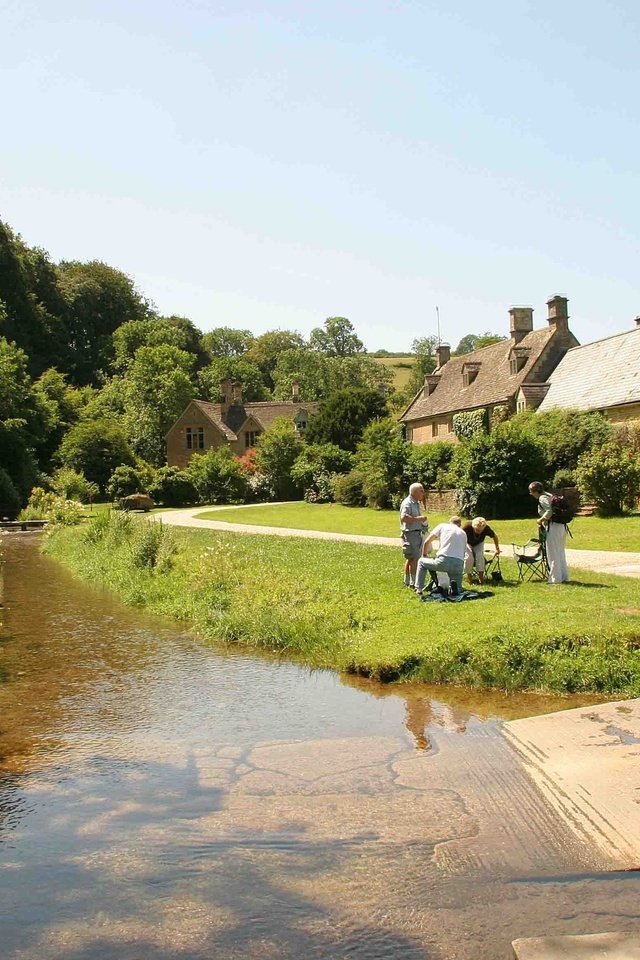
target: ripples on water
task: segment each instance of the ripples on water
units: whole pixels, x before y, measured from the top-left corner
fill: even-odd
[[[606,929],[615,903],[619,930],[633,911],[627,877],[618,877],[603,891],[593,878],[578,875],[594,867],[587,851],[576,848],[541,803],[500,733],[500,719],[575,705],[564,700],[475,696],[462,691],[380,687],[264,658],[206,647],[182,628],[122,607],[115,599],[81,584],[38,552],[37,536],[5,536],[4,623],[0,633],[0,821],[2,960],[70,960],[203,958],[340,958],[507,957],[514,936]],[[597,897],[600,921],[592,919]]]

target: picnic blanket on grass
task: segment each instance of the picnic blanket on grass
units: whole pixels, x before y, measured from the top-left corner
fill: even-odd
[[[455,596],[451,596],[438,590],[431,592],[422,594],[420,598],[421,602],[436,602],[457,603],[469,600],[478,600],[487,598],[495,595],[490,591],[486,591],[482,592],[465,590],[460,592]]]

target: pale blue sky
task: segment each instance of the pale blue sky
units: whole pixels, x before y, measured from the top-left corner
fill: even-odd
[[[181,312],[202,327],[295,328],[306,334],[330,315],[348,316],[369,348],[406,349],[413,338],[435,331],[435,306],[439,305],[443,337],[455,342],[467,332],[507,332],[510,304],[534,305],[536,325],[544,323],[549,294],[569,296],[573,330],[582,342],[629,328],[640,309],[638,154],[640,4],[635,0],[413,0],[353,2],[216,2],[212,0],[0,0],[3,149],[0,162],[0,215],[30,243],[45,247],[55,259],[102,259],[130,274],[163,313]]]

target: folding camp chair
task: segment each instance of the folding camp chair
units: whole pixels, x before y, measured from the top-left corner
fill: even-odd
[[[547,581],[549,574],[549,570],[543,532],[540,539],[531,538],[525,545],[513,545],[513,552],[518,570],[519,582],[534,581]]]

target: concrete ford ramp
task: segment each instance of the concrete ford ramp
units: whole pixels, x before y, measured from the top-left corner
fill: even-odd
[[[513,942],[514,955],[518,960],[597,960],[640,960],[640,936],[615,933],[602,933],[604,934],[519,939]]]
[[[546,798],[576,836],[596,846],[611,869],[640,869],[640,698],[512,721],[505,724],[505,734],[520,754],[532,778]],[[588,954],[571,953],[566,956],[592,956]],[[605,957],[610,954],[592,954]]]

